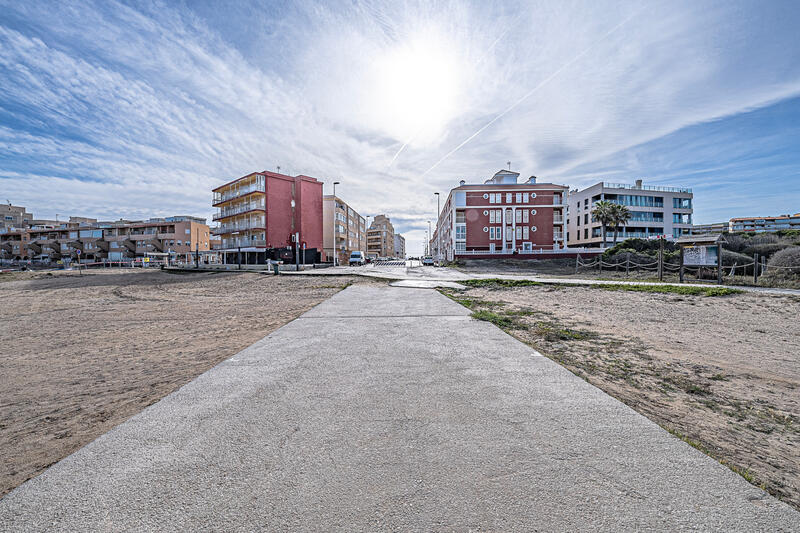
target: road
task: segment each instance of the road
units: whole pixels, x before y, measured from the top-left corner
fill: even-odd
[[[469,311],[435,291],[355,284],[221,364],[0,499],[0,531],[409,531],[652,530],[786,531],[798,529],[800,514],[589,384],[488,323],[469,318]]]

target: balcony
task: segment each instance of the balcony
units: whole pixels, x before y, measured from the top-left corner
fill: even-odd
[[[214,193],[212,205],[214,205],[247,195],[254,192],[258,192],[265,193],[265,186],[263,180],[258,180],[256,183],[233,189],[222,192]]]
[[[223,209],[213,215],[212,220],[216,221],[250,211],[257,210],[264,210],[264,203],[248,203],[229,208]]]
[[[253,229],[265,229],[266,227],[264,220],[254,220],[252,221],[247,221],[235,224],[224,224],[212,229],[212,234],[219,235],[231,233],[238,231]]]
[[[241,238],[239,239],[223,239],[221,247],[214,249],[226,249],[254,247],[266,247],[266,240]]]

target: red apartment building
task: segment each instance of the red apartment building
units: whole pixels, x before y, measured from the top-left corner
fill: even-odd
[[[322,182],[305,175],[292,176],[266,171],[249,174],[214,189],[213,206],[218,209],[212,219],[220,224],[212,232],[221,238],[220,250],[224,263],[263,264],[268,259],[281,259],[294,262],[295,240],[297,235],[303,263],[320,262],[323,245],[323,215]]]
[[[462,180],[459,186],[451,190],[439,216],[437,228],[430,243],[430,248],[435,259],[452,260],[459,258],[526,257],[535,258],[536,254],[565,255],[565,223],[564,212],[568,187],[549,183],[537,183],[533,176],[523,183],[518,183],[519,173],[502,169],[482,184],[467,184]]]

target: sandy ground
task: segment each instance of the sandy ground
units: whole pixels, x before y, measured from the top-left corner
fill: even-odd
[[[477,287],[454,295],[477,300],[472,309],[490,311],[507,320],[506,330],[584,378],[743,474],[747,479],[800,509],[800,302],[798,298],[748,294],[714,297],[608,291],[602,289],[542,286],[494,289]]]
[[[0,491],[2,495],[197,376],[339,291],[351,278],[340,278],[268,276],[254,273],[203,273],[177,274],[158,271],[126,270],[107,272],[94,270],[79,277],[75,272],[0,274]]]

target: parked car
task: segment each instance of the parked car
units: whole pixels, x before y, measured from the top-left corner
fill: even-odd
[[[434,260],[432,256],[424,256],[422,260],[422,265],[425,266],[434,266]]]
[[[367,263],[365,255],[362,251],[352,251],[349,260],[349,266],[361,266]]]

